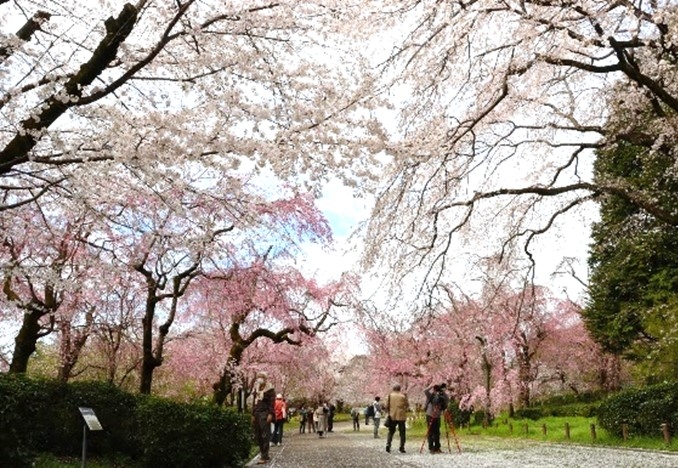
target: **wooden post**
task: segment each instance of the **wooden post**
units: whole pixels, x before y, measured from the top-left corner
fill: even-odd
[[[591,423],[590,426],[590,431],[592,439],[592,440],[596,440],[597,438],[596,429],[595,424]]]
[[[566,422],[565,425],[565,437],[568,441],[570,438],[570,426],[568,422]]]
[[[624,423],[622,425],[622,437],[624,441],[628,440],[628,424]]]
[[[671,443],[671,438],[668,424],[666,423],[662,423],[660,427],[661,427],[662,432],[664,440],[664,441],[667,445]]]
[[[525,423],[524,426],[524,430],[526,435],[529,435],[529,427],[527,423]]]
[[[511,423],[509,423],[509,433],[512,434],[513,434],[513,424]]]
[[[542,432],[545,437],[547,434],[547,428],[546,424],[542,424]]]

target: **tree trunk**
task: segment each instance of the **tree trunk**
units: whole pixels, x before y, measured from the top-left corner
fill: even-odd
[[[160,365],[156,360],[153,354],[153,321],[155,313],[155,309],[157,302],[155,294],[155,283],[150,280],[148,295],[146,303],[146,309],[142,324],[143,328],[142,333],[142,362],[141,367],[139,392],[142,394],[151,394],[153,375],[154,369]]]
[[[35,352],[37,340],[41,335],[40,331],[41,327],[39,323],[40,318],[45,314],[41,311],[33,310],[33,311],[25,313],[22,325],[15,339],[15,346],[9,369],[9,373],[26,373],[28,364],[31,355]]]
[[[530,393],[531,371],[530,358],[524,357],[519,360],[518,381],[518,408],[529,408],[531,397]]]

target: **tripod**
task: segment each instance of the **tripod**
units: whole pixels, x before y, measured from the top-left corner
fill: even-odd
[[[451,431],[459,454],[461,452],[461,448],[456,433],[453,420],[452,415],[449,410],[446,409],[444,412],[445,429],[448,447],[448,452],[452,453],[451,452],[450,445],[449,432]]]
[[[422,453],[424,446],[427,442],[431,433],[432,424],[441,424],[440,417],[440,410],[436,408],[432,417],[428,421],[426,434],[420,448],[419,453]],[[443,421],[445,425],[445,432],[447,440],[448,450],[451,454],[448,426],[450,425],[451,418],[448,422],[449,413],[446,409],[444,412],[444,417]],[[453,429],[453,433],[456,441],[456,434]],[[438,436],[440,430],[438,426]],[[453,428],[454,426],[453,423],[451,423]],[[456,446],[459,446],[458,441]]]

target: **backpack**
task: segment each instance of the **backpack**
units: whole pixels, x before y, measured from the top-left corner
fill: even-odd
[[[375,415],[374,405],[370,404],[366,409],[365,415],[368,417],[374,417]]]
[[[436,394],[433,394],[430,401],[433,407],[434,408],[438,410],[444,410],[447,408],[444,408],[445,404],[444,398],[438,393],[434,393]]]

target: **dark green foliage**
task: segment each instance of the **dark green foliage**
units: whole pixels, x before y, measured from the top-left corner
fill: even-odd
[[[515,419],[526,419],[537,420],[545,416],[544,412],[541,407],[530,407],[526,408],[521,408],[515,411]]]
[[[470,425],[471,416],[473,412],[471,410],[459,409],[459,403],[451,399],[448,409],[451,413],[453,422],[456,427],[466,427]]]
[[[589,288],[590,300],[582,314],[586,325],[592,336],[606,350],[646,364],[646,375],[674,376],[678,363],[665,357],[675,355],[674,336],[666,336],[667,322],[675,322],[678,309],[678,230],[642,208],[639,199],[650,200],[670,214],[678,211],[678,179],[675,175],[673,149],[669,146],[642,143],[637,139],[617,140],[614,145],[598,152],[594,168],[595,183],[614,189],[600,198],[601,220],[593,225],[589,262],[590,267]],[[629,136],[645,134],[652,128],[656,117],[648,115],[643,117],[634,116],[632,123],[616,116],[622,125],[633,124],[633,131],[625,131]]]
[[[547,417],[562,417],[569,416],[592,417],[597,414],[598,404],[594,403],[573,403],[571,404],[563,405],[535,406],[516,410],[515,415],[515,419],[525,419],[536,420]]]
[[[53,453],[77,454],[81,448],[81,444],[84,422],[78,407],[88,407],[93,409],[103,428],[103,431],[93,431],[88,433],[88,453],[97,454],[116,452],[124,453],[133,456],[138,456],[140,452],[139,444],[135,439],[135,431],[136,397],[114,386],[104,382],[87,381],[89,382],[75,382],[67,386],[68,391],[64,393],[63,398],[55,401],[53,412],[59,411],[53,417],[64,425],[60,428],[55,428],[54,439],[51,447],[57,448]]]
[[[140,442],[144,451],[143,455],[144,465],[151,467],[193,468],[198,467],[238,467],[243,465],[250,452],[251,444],[251,425],[248,417],[231,410],[209,404],[180,404],[153,397],[146,397],[139,403],[138,412]]]
[[[591,417],[596,416],[600,402],[606,395],[602,392],[585,392],[576,394],[572,393],[557,395],[535,401],[533,406],[527,410],[538,410],[525,413],[525,409],[516,411],[516,416],[531,419],[535,419],[541,417],[559,417],[570,416]],[[536,416],[540,412],[542,416]]]
[[[622,432],[622,424],[628,424],[630,435],[642,435],[656,437],[661,434],[660,427],[662,423],[667,423],[674,434],[678,428],[678,383],[670,383],[635,389],[628,389],[611,396],[600,405],[598,416],[599,424],[609,432],[621,438]]]
[[[121,456],[139,460],[146,467],[185,467],[200,468],[242,466],[252,447],[251,428],[248,416],[212,405],[179,403],[158,398],[138,396],[126,393],[113,386],[100,382],[80,382],[67,385],[50,380],[38,380],[10,374],[0,374],[0,466],[22,467],[30,465],[38,452],[48,452],[56,455],[81,456],[84,422],[78,407],[91,407],[103,427],[102,431],[87,431],[87,453],[98,457]]]
[[[485,411],[483,410],[478,410],[473,412],[473,418],[474,424],[478,425],[482,425],[486,422],[491,425],[494,419],[494,416],[490,414],[487,415],[487,421],[485,421],[486,415]]]
[[[30,466],[35,453],[47,445],[46,437],[48,421],[45,412],[49,410],[47,396],[53,393],[53,385],[46,381],[28,379],[21,375],[0,374],[0,466],[8,466],[17,467]]]

